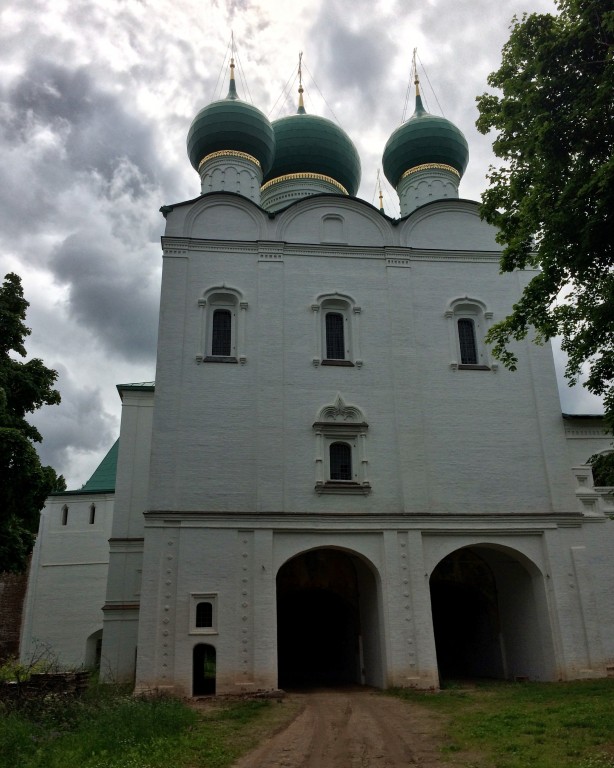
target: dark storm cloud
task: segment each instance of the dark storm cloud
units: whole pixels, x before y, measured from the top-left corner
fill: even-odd
[[[68,311],[70,316],[81,325],[92,331],[103,347],[127,359],[153,362],[157,331],[157,315],[159,290],[157,271],[147,274],[144,270],[144,259],[138,258],[120,241],[96,232],[81,232],[68,236],[52,255],[50,265],[58,281],[69,285]],[[151,250],[151,266],[159,263],[159,249],[154,246]]]
[[[119,159],[128,155],[150,181],[156,176],[151,127],[126,104],[126,97],[102,91],[85,68],[71,69],[60,64],[42,59],[31,60],[27,70],[2,96],[10,117],[4,125],[3,136],[10,145],[27,145],[36,130],[47,130],[61,143],[61,157],[67,173],[91,169],[110,179]],[[57,144],[50,145],[49,153],[57,152]]]
[[[119,426],[115,417],[105,410],[99,389],[79,385],[64,366],[57,364],[51,366],[59,373],[56,386],[61,393],[62,401],[60,405],[44,407],[31,416],[29,420],[36,425],[43,437],[43,441],[36,446],[43,464],[52,466],[59,472],[66,472],[75,454],[98,454],[109,449],[117,437]]]

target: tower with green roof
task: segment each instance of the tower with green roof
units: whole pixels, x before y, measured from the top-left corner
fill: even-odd
[[[263,176],[268,173],[273,160],[275,140],[271,123],[259,109],[238,98],[234,74],[234,59],[231,59],[229,91],[225,99],[215,101],[200,110],[191,124],[187,139],[187,151],[191,164],[200,175],[202,193],[223,191],[238,193],[260,204],[260,188]]]
[[[360,159],[353,143],[344,130],[328,119],[306,113],[303,98],[302,81],[299,86],[299,105],[296,114],[274,121],[275,153],[272,168],[265,174],[262,189],[262,207],[270,211],[276,211],[299,199],[318,193],[341,194],[355,196],[360,183],[361,171]]]
[[[383,168],[387,179],[397,192],[402,216],[406,216],[420,206],[433,200],[458,197],[458,187],[468,162],[469,155],[467,142],[461,131],[447,119],[428,113],[424,108],[419,90],[419,81],[416,74],[416,102],[414,114],[390,135],[383,154]]]

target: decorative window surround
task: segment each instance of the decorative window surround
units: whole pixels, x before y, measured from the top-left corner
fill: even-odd
[[[336,291],[329,294],[323,294],[317,297],[316,302],[310,306],[314,316],[313,329],[313,352],[312,364],[316,367],[321,366],[362,367],[363,363],[360,354],[359,320],[361,312],[361,307],[356,305],[355,300],[348,295]],[[327,355],[327,326],[326,317],[328,313],[340,314],[343,319],[343,325],[344,357],[329,359]]]
[[[239,290],[222,285],[211,288],[205,292],[198,302],[201,312],[201,335],[198,353],[195,358],[197,363],[235,363],[245,364],[247,360],[245,353],[245,335],[246,321],[245,316],[248,306]],[[231,317],[231,339],[229,355],[212,355],[213,331],[213,315],[218,309],[230,311]]]
[[[318,414],[317,420],[313,425],[316,438],[316,454],[315,461],[316,477],[315,490],[317,494],[367,495],[372,491],[368,476],[368,463],[366,447],[366,441],[368,426],[361,411],[357,407],[346,404],[339,393],[334,403],[323,407]],[[353,479],[349,480],[331,480],[330,449],[334,443],[345,443],[351,450],[351,462]]]
[[[190,607],[189,634],[209,635],[218,634],[218,608],[217,603],[218,597],[217,593],[190,593]],[[197,613],[198,605],[202,603],[209,603],[211,606],[211,626],[197,626]]]
[[[463,370],[486,371],[496,372],[499,365],[491,360],[488,349],[484,343],[484,339],[492,321],[493,314],[481,300],[464,296],[451,301],[444,315],[448,321],[449,341],[451,360],[449,366],[453,371]],[[459,328],[459,320],[466,320],[471,321],[475,335],[475,341],[477,357],[475,363],[463,363],[462,358]]]

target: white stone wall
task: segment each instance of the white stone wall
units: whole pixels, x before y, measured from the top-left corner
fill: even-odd
[[[365,630],[370,684],[436,686],[438,679],[428,579],[444,556],[464,546],[476,547],[492,565],[505,602],[501,617],[507,676],[554,679],[604,674],[614,649],[598,618],[614,619],[602,603],[613,582],[604,558],[611,541],[610,521],[602,515],[585,516],[578,500],[549,348],[518,343],[519,371],[507,372],[482,349],[482,368],[463,369],[456,344],[455,307],[472,304],[479,309],[481,330],[505,316],[531,274],[500,275],[494,231],[478,219],[475,203],[445,200],[425,206],[401,223],[391,223],[365,203],[325,195],[302,201],[271,218],[245,200],[215,195],[175,207],[167,216],[155,409],[139,635],[137,687],[163,686],[190,694],[193,645],[205,641],[217,649],[218,692],[275,687],[277,679],[275,574],[287,559],[314,548],[340,548],[363,561],[372,617]],[[360,411],[368,425],[361,458],[371,489],[366,495],[316,494],[315,487],[318,448],[313,425],[322,409],[339,398]],[[321,365],[317,308],[324,295],[347,299],[354,367]],[[235,321],[241,349],[236,362],[206,362],[207,301],[213,289],[236,296]],[[217,624],[205,640],[190,629],[191,600],[200,593],[216,596]]]
[[[322,194],[270,216],[236,195],[209,195],[168,211],[162,288],[156,394],[148,387],[124,387],[116,496],[52,496],[42,515],[24,614],[22,657],[29,658],[38,640],[53,648],[62,663],[77,667],[91,660],[91,639],[103,626],[102,671],[107,679],[132,680],[136,672],[137,689],[160,687],[191,695],[193,646],[206,642],[217,650],[217,692],[275,688],[277,684],[277,573],[291,558],[313,549],[332,548],[351,554],[359,565],[365,682],[372,685],[436,686],[439,682],[428,581],[442,559],[462,547],[473,547],[494,571],[501,604],[501,639],[506,676],[553,679],[604,675],[614,664],[611,550],[614,540],[608,498],[594,491],[586,458],[611,446],[598,422],[562,420],[550,348],[518,343],[519,371],[507,372],[481,347],[479,368],[463,368],[456,340],[457,313],[472,305],[481,332],[506,315],[532,273],[500,275],[494,231],[478,219],[475,204],[460,200],[429,203],[401,222],[390,222],[367,203]],[[326,431],[320,439],[313,428],[328,406],[348,408],[369,426],[356,431],[354,461],[368,485],[364,494],[316,494],[316,480],[326,469]],[[327,300],[345,305],[352,366],[323,365],[321,324]],[[235,337],[234,362],[207,362],[208,331],[215,294],[231,301]],[[215,627],[196,630],[193,607],[203,594],[215,605]],[[87,510],[96,502],[96,523],[90,527]],[[61,507],[70,506],[66,527],[62,525]]]
[[[50,497],[41,513],[39,530],[33,554],[24,611],[20,657],[25,664],[40,656],[57,661],[59,665],[70,669],[89,666],[93,660],[96,641],[89,639],[102,629],[103,614],[109,557],[108,544],[113,518],[113,494],[81,494],[75,493]],[[94,522],[90,524],[91,504],[95,506]],[[66,525],[63,525],[63,509],[66,505]]]
[[[383,246],[362,249],[316,243],[311,246],[258,243],[166,242],[157,382],[157,404],[150,507],[156,509],[195,510],[322,512],[334,509],[383,512],[534,512],[575,510],[550,349],[536,347],[527,342],[519,345],[519,370],[455,370],[449,366],[458,355],[452,347],[448,306],[460,296],[485,303],[491,323],[505,317],[520,289],[518,275],[500,276],[496,252],[400,250],[391,259]],[[318,411],[338,395],[362,410],[369,425],[366,445],[373,493],[364,499],[322,498],[314,495],[314,424]],[[359,308],[361,368],[313,366],[314,320],[311,305],[321,293],[347,294]],[[203,315],[197,301],[208,289],[224,286],[238,290],[245,305],[245,362],[233,365],[196,362],[202,342]],[[367,205],[356,203],[319,205],[318,217],[353,207],[373,215]],[[303,237],[318,231],[310,201],[294,207],[306,207]],[[278,216],[292,216],[292,235],[299,241],[300,221],[296,211]],[[284,229],[285,222],[268,221],[260,211],[262,227]],[[215,198],[210,199],[219,223],[223,210]],[[197,220],[204,217],[205,198],[193,205],[203,209]],[[431,227],[445,226],[447,211],[440,225],[431,217]],[[387,224],[389,240],[399,233]],[[206,498],[201,492],[206,475]],[[235,201],[226,214],[234,215]]]
[[[154,395],[150,388],[122,390],[122,415],[115,499],[115,514],[109,544],[109,566],[106,591],[101,667],[101,673],[104,679],[119,681],[133,680],[134,676],[140,603],[144,529],[143,514],[146,508],[151,438],[151,424]]]

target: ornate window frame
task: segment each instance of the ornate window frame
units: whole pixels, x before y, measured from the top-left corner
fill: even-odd
[[[363,363],[360,353],[360,320],[361,308],[351,296],[337,291],[331,293],[321,294],[311,306],[314,319],[313,324],[313,351],[312,364],[316,367],[321,366],[362,367]],[[327,358],[326,316],[328,312],[340,314],[343,318],[345,355],[342,359],[331,359]]]
[[[355,406],[347,404],[339,393],[334,402],[321,408],[313,427],[316,439],[315,471],[316,475],[315,490],[317,494],[368,495],[371,491],[371,485],[368,478],[368,462],[366,444],[368,425],[361,410]],[[331,480],[330,457],[330,446],[336,443],[344,443],[351,448],[352,480]]]
[[[498,370],[498,364],[492,360],[489,350],[484,341],[486,334],[493,320],[493,312],[488,309],[486,304],[479,299],[466,296],[456,298],[449,303],[444,315],[448,322],[450,357],[449,367],[454,371],[461,370],[477,370],[494,372]],[[477,363],[462,363],[462,358],[458,324],[459,320],[470,320],[473,325],[477,355]]]
[[[206,290],[198,301],[198,305],[201,310],[201,331],[198,352],[196,356],[196,363],[238,363],[245,364],[247,360],[245,353],[245,335],[246,321],[245,317],[248,306],[241,291],[223,284]],[[231,314],[231,355],[212,355],[213,320],[214,312],[219,309],[229,310]]]

